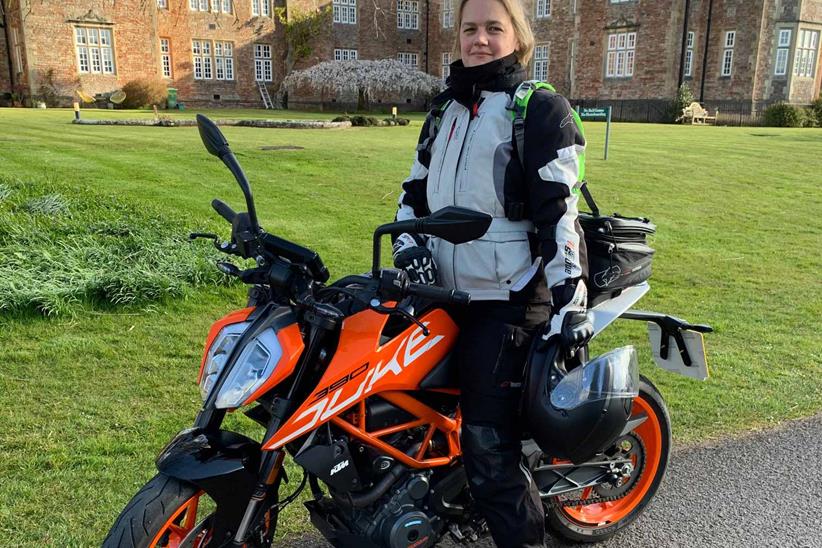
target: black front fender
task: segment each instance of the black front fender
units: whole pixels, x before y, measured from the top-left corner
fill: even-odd
[[[227,431],[207,431],[197,427],[180,432],[162,451],[156,459],[156,466],[160,473],[190,483],[203,490],[216,502],[215,530],[226,533],[236,530],[257,482],[261,451],[259,443],[245,436]]]

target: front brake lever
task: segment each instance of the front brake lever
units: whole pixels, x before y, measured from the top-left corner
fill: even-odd
[[[372,309],[380,313],[387,314],[398,314],[418,326],[426,337],[430,335],[430,331],[424,324],[411,314],[398,306],[391,308],[383,306],[379,300],[375,298],[369,303],[371,308]]]

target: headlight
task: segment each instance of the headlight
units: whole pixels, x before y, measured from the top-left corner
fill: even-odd
[[[205,400],[208,396],[216,381],[237,341],[250,324],[249,322],[244,322],[229,325],[222,329],[218,334],[209,350],[204,366],[200,387],[201,397]]]
[[[268,379],[282,356],[282,349],[275,331],[269,328],[247,343],[231,369],[217,396],[215,403],[216,408],[235,408],[241,406],[244,401]],[[216,338],[208,355],[201,385],[201,396],[206,400],[237,341],[250,323],[246,322],[225,327]]]

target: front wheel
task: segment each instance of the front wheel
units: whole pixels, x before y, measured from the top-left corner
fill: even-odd
[[[563,538],[577,542],[597,542],[607,539],[632,522],[642,513],[656,493],[667,468],[671,445],[671,428],[669,415],[661,395],[648,379],[641,377],[639,393],[633,404],[632,416],[646,415],[647,419],[630,433],[617,441],[617,445],[633,463],[633,474],[619,487],[606,488],[599,486],[578,491],[567,497],[555,498],[546,503],[546,522],[549,528]],[[586,504],[588,498],[593,502]]]
[[[214,504],[205,492],[190,484],[158,473],[135,495],[117,519],[102,544],[102,548],[201,548],[207,546],[211,538],[211,526]],[[256,531],[247,545],[261,548],[270,546],[277,520],[276,506],[268,510],[261,523],[265,531]]]

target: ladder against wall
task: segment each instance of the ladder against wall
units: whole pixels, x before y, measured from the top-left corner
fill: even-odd
[[[270,95],[266,86],[263,81],[257,81],[257,83],[262,101],[265,109],[273,109],[273,104]]]

